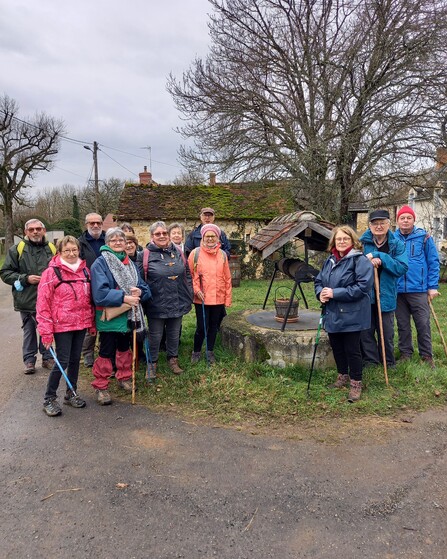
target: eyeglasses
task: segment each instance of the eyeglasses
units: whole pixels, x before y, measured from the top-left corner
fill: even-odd
[[[40,232],[44,229],[41,227],[28,227],[27,231],[32,232]]]
[[[388,225],[388,221],[372,221],[374,222],[370,222],[370,226],[375,228],[378,227],[386,227],[384,226]]]
[[[156,237],[164,236],[168,236],[168,232],[156,232],[158,233],[154,233],[153,236]]]
[[[127,242],[123,239],[112,239],[108,241],[110,242],[108,243],[115,244],[119,244]]]
[[[76,254],[80,251],[77,248],[75,249],[66,249],[61,251],[63,255],[64,254]]]
[[[204,239],[215,239],[218,237],[215,235],[206,235],[205,234]]]
[[[98,225],[98,226],[102,225],[103,222],[101,221],[90,221],[86,223],[93,226],[94,225]]]
[[[351,238],[349,237],[344,237],[340,238],[335,238],[335,241],[338,242],[347,242],[351,241]]]

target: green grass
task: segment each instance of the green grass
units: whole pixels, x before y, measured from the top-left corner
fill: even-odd
[[[367,388],[358,403],[350,404],[346,402],[347,390],[330,390],[325,387],[336,377],[335,369],[314,371],[309,398],[306,393],[309,367],[291,366],[280,370],[264,363],[245,363],[230,352],[221,347],[219,339],[215,349],[218,363],[208,369],[204,360],[193,367],[189,362],[195,325],[195,315],[192,311],[188,316],[184,317],[179,359],[186,372],[177,377],[168,372],[165,354],[160,354],[159,365],[160,375],[155,385],[147,387],[144,380],[144,370],[142,365],[137,375],[137,403],[156,410],[170,410],[191,418],[205,418],[225,424],[236,425],[246,422],[251,424],[276,426],[308,420],[373,416],[380,417],[393,416],[403,411],[424,410],[445,404],[447,389],[447,360],[436,326],[432,320],[432,334],[437,367],[434,371],[421,364],[416,354],[411,362],[398,365],[395,370],[389,371],[389,388],[385,385],[383,369],[379,367],[365,371],[364,380]],[[246,309],[261,309],[268,286],[268,281],[241,281],[241,287],[233,289],[233,305],[228,312]],[[447,323],[447,306],[442,302],[447,295],[447,285],[441,285],[442,296],[433,302],[442,329]],[[310,308],[314,310],[320,310],[314,297],[312,285],[306,284],[304,289]],[[266,308],[273,308],[273,288]],[[274,285],[291,285],[292,282],[281,280]],[[124,398],[123,392],[117,392]]]

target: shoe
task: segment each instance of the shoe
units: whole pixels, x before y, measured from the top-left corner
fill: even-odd
[[[200,361],[201,357],[201,352],[194,352],[193,350],[191,357],[191,362],[192,364],[196,364]]]
[[[207,354],[207,360],[210,365],[214,364],[216,363],[216,359],[213,351],[208,351]]]
[[[50,359],[52,358],[45,360],[42,361],[42,367],[49,370],[52,370],[55,364],[55,363],[54,359]]]
[[[33,374],[36,372],[35,365],[34,363],[30,362],[26,363],[25,364],[25,368],[24,373],[27,374]]]
[[[96,395],[97,401],[99,405],[110,405],[112,402],[112,400],[108,390],[101,390],[97,389],[96,391]]]
[[[173,373],[174,374],[179,375],[184,372],[183,369],[181,369],[178,363],[178,358],[176,357],[170,357],[172,358],[168,359],[168,365],[171,370]]]
[[[147,374],[146,379],[147,383],[154,383],[156,380],[157,376],[156,371],[157,373],[157,363],[155,362],[153,363],[149,363],[147,367]]]
[[[412,356],[413,355],[407,354],[401,354],[397,361],[399,363],[405,362],[411,360]]]
[[[80,396],[76,395],[70,390],[68,390],[65,395],[64,398],[64,404],[76,408],[84,408],[86,405],[86,401],[81,398]]]
[[[436,367],[435,363],[432,357],[430,356],[422,356],[421,358],[422,362],[429,366],[431,369],[435,369]]]
[[[351,379],[350,382],[350,389],[348,397],[348,402],[352,403],[357,401],[360,399],[362,391],[362,381],[356,381]]]
[[[88,368],[92,368],[94,363],[94,359],[92,355],[91,357],[88,357],[84,358],[84,367]]]
[[[118,381],[117,383],[120,388],[129,393],[133,392],[132,391],[132,381],[130,380],[121,380],[123,381]]]
[[[348,385],[349,383],[350,378],[348,374],[338,374],[338,376],[336,380],[333,384],[328,385],[328,388],[333,389],[343,388],[344,387]]]
[[[52,398],[52,399],[45,400],[43,406],[43,410],[48,416],[52,416],[52,417],[61,415],[62,414],[62,410],[56,398]]]

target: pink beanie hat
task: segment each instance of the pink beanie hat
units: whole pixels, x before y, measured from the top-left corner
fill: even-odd
[[[396,218],[398,219],[401,214],[408,214],[412,215],[415,220],[416,218],[415,213],[413,209],[409,206],[408,205],[404,205],[403,207],[398,210]]]
[[[217,225],[209,223],[202,226],[201,231],[202,240],[207,231],[212,231],[216,234],[218,238],[220,238],[221,232],[220,228]]]

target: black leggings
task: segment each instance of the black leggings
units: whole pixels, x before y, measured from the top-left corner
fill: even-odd
[[[225,314],[225,305],[204,305],[205,313],[207,344],[208,351],[213,351],[218,331],[222,320]],[[195,304],[196,320],[196,331],[194,337],[194,352],[200,352],[205,338],[205,331],[203,317],[203,308],[202,304]]]
[[[349,374],[350,378],[357,381],[362,380],[362,357],[360,343],[360,332],[341,332],[339,333],[328,333],[329,339],[332,349],[337,368],[338,374]]]

